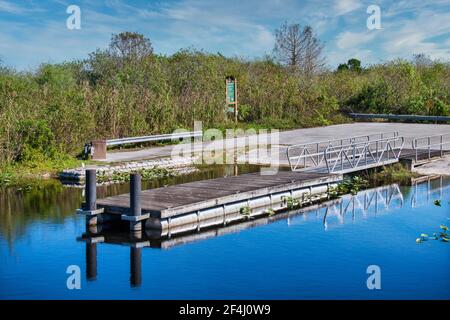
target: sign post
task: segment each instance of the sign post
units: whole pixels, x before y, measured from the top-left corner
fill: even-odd
[[[234,116],[235,122],[237,122],[238,108],[238,103],[237,84],[237,80],[232,76],[228,76],[226,79],[226,102],[227,112],[233,112]]]

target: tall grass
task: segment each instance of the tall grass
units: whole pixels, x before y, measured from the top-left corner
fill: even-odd
[[[331,124],[347,121],[343,114],[349,111],[448,115],[450,102],[450,65],[442,62],[420,67],[402,60],[372,66],[361,71],[326,72],[310,77],[292,73],[269,58],[251,61],[190,50],[182,50],[171,56],[152,55],[136,64],[120,65],[100,52],[93,53],[86,60],[57,64],[43,64],[35,72],[19,72],[6,68],[0,68],[0,164],[35,161],[58,158],[62,155],[75,155],[81,150],[84,143],[95,138],[113,138],[146,134],[167,133],[179,127],[191,128],[194,120],[202,120],[205,127],[217,127],[232,126],[232,118],[226,115],[224,103],[225,97],[224,80],[227,75],[234,75],[238,80],[240,111],[240,122],[279,128],[306,127]]]

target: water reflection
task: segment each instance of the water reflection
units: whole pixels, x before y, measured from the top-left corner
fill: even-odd
[[[293,225],[297,223],[302,223],[308,219],[308,214],[312,214],[316,220],[321,220],[326,231],[329,227],[329,224],[344,224],[346,216],[350,216],[350,221],[355,222],[359,214],[362,218],[366,218],[372,214],[375,216],[379,213],[388,211],[395,208],[402,208],[404,200],[403,195],[398,184],[391,184],[391,185],[368,189],[359,192],[355,195],[346,195],[333,201],[328,201],[313,208],[309,207],[296,211],[293,215],[289,215],[287,221],[288,225]],[[298,217],[299,213],[303,213],[302,217]]]
[[[237,232],[278,221],[284,221],[291,227],[310,222],[321,223],[325,231],[331,228],[343,226],[346,222],[357,223],[361,220],[370,219],[381,214],[390,214],[410,203],[413,208],[425,198],[427,203],[430,199],[442,199],[443,189],[449,186],[450,180],[438,178],[415,182],[412,188],[413,192],[410,194],[411,187],[403,188],[395,184],[364,190],[355,195],[346,195],[338,199],[328,201],[296,210],[229,225],[223,227],[200,230],[195,233],[185,233],[172,237],[168,236],[162,238],[148,230],[144,230],[137,234],[130,234],[128,228],[124,227],[106,225],[102,227],[90,228],[76,240],[86,242],[86,276],[88,280],[95,280],[97,273],[97,244],[104,243],[130,246],[130,285],[133,287],[142,285],[142,249],[146,248],[161,249],[169,249],[176,246]],[[411,197],[411,202],[405,201],[405,197]]]
[[[33,223],[42,221],[62,225],[66,219],[71,218],[76,219],[75,214],[75,210],[80,207],[83,200],[83,189],[65,186],[56,180],[46,180],[35,185],[29,190],[23,190],[15,188],[0,189],[0,236],[7,240],[10,251],[11,253],[15,241],[26,235],[28,226]],[[199,180],[211,179],[228,175],[241,174],[251,172],[255,172],[261,169],[257,166],[243,165],[236,166],[232,165],[225,165],[223,166],[204,166],[199,168],[200,170],[191,174],[150,181],[143,181],[142,186],[143,189],[157,188],[166,185],[179,184]],[[102,185],[97,187],[97,192],[98,198],[102,198],[130,192],[129,191],[129,183],[118,184]]]
[[[412,187],[413,193],[411,199],[411,207],[415,208],[427,205],[430,203],[431,195],[436,192],[440,193],[439,194],[439,199],[442,199],[443,189],[445,186],[444,178],[441,176],[437,177],[426,177],[418,179],[412,182]]]

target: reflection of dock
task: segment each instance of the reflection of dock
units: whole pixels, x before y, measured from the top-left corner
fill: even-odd
[[[155,232],[151,230],[144,230],[143,232],[131,233],[127,227],[122,225],[120,228],[103,225],[92,226],[81,236],[76,240],[86,242],[86,276],[88,280],[95,280],[97,276],[97,245],[104,243],[130,247],[130,285],[139,286],[142,282],[142,250],[146,248],[160,249],[165,250],[177,246],[208,239],[228,234],[241,232],[247,229],[279,221],[285,220],[289,226],[302,224],[311,220],[323,224],[325,230],[337,225],[343,225],[350,218],[351,224],[360,220],[375,217],[379,214],[394,209],[403,207],[405,203],[403,193],[397,184],[385,186],[364,190],[355,195],[346,195],[340,198],[310,205],[297,210],[284,212],[275,215],[250,218],[243,222],[237,222],[219,227],[211,227],[195,231],[176,232],[162,236],[160,232]],[[412,186],[419,191],[426,191],[411,194],[411,199],[425,196],[428,200],[430,192],[439,192],[441,197],[443,184],[442,179],[431,179],[420,181]],[[410,204],[414,207],[413,200]]]

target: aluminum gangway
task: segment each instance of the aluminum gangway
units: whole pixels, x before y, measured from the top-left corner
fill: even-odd
[[[405,143],[404,137],[400,137],[397,131],[360,136],[356,136],[339,139],[289,146],[287,149],[287,157],[292,171],[308,171],[326,173],[348,173],[390,164],[398,162]]]

